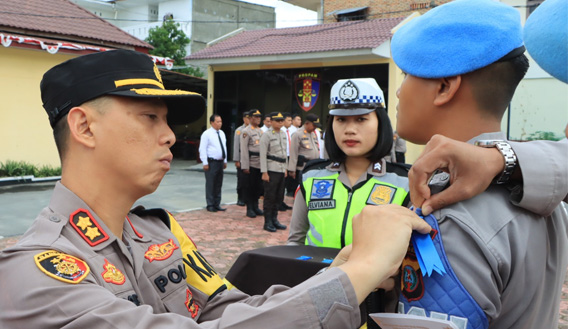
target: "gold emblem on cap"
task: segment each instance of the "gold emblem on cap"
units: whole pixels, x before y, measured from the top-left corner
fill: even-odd
[[[283,115],[279,112],[277,115],[272,117],[273,118],[283,118]]]
[[[163,82],[161,76],[161,75],[158,68],[156,64],[154,63],[153,69],[156,76],[156,77],[161,84],[163,84]]]

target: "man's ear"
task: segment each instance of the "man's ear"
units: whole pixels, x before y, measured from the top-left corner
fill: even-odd
[[[439,82],[436,96],[434,100],[434,105],[439,106],[445,105],[449,102],[454,98],[462,83],[462,79],[461,75],[452,77],[442,78],[437,79],[438,83]]]
[[[77,142],[85,146],[90,148],[94,147],[95,143],[93,134],[91,130],[92,119],[90,111],[85,107],[73,107],[69,112],[66,119],[69,127],[70,133],[70,137]]]

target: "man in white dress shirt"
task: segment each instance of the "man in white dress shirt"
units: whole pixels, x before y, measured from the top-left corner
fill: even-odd
[[[201,136],[199,151],[205,174],[206,182],[206,194],[207,210],[211,212],[223,211],[227,210],[220,207],[221,197],[221,191],[223,179],[223,171],[227,166],[227,160],[226,137],[224,133],[221,129],[222,125],[222,120],[219,115],[213,114],[210,118],[211,128],[205,131]]]
[[[262,125],[261,129],[263,132],[267,132],[271,127],[271,119],[270,115],[267,114],[264,118],[263,123],[263,127]]]

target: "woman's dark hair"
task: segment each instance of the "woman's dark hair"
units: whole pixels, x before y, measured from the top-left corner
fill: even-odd
[[[385,156],[390,154],[393,142],[393,132],[391,124],[385,108],[376,108],[374,112],[376,113],[378,120],[378,137],[375,145],[365,158],[369,159],[372,163],[377,162]],[[344,162],[346,158],[346,154],[340,149],[335,140],[335,136],[333,130],[333,126],[334,116],[330,114],[325,131],[325,147],[331,161],[334,162]]]

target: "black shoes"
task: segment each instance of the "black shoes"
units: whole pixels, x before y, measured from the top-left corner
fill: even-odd
[[[250,218],[255,218],[256,216],[256,214],[252,208],[248,208],[247,206],[247,209],[246,216]]]
[[[276,228],[273,226],[273,222],[271,216],[268,214],[266,214],[265,217],[265,222],[263,228],[263,229],[272,233],[276,232]]]
[[[246,205],[245,202],[239,199],[236,204],[238,205],[236,206],[244,206]]]
[[[222,208],[219,206],[218,206],[213,207],[218,211],[226,211],[227,209],[226,208]]]
[[[287,226],[282,224],[274,217],[273,220],[272,225],[273,223],[273,227],[279,230],[284,230],[288,227]]]
[[[206,207],[207,211],[212,212],[216,212],[219,211],[215,208],[217,207],[212,206],[208,206]]]
[[[289,206],[286,203],[282,202],[278,209],[280,211],[285,211],[293,208]]]

